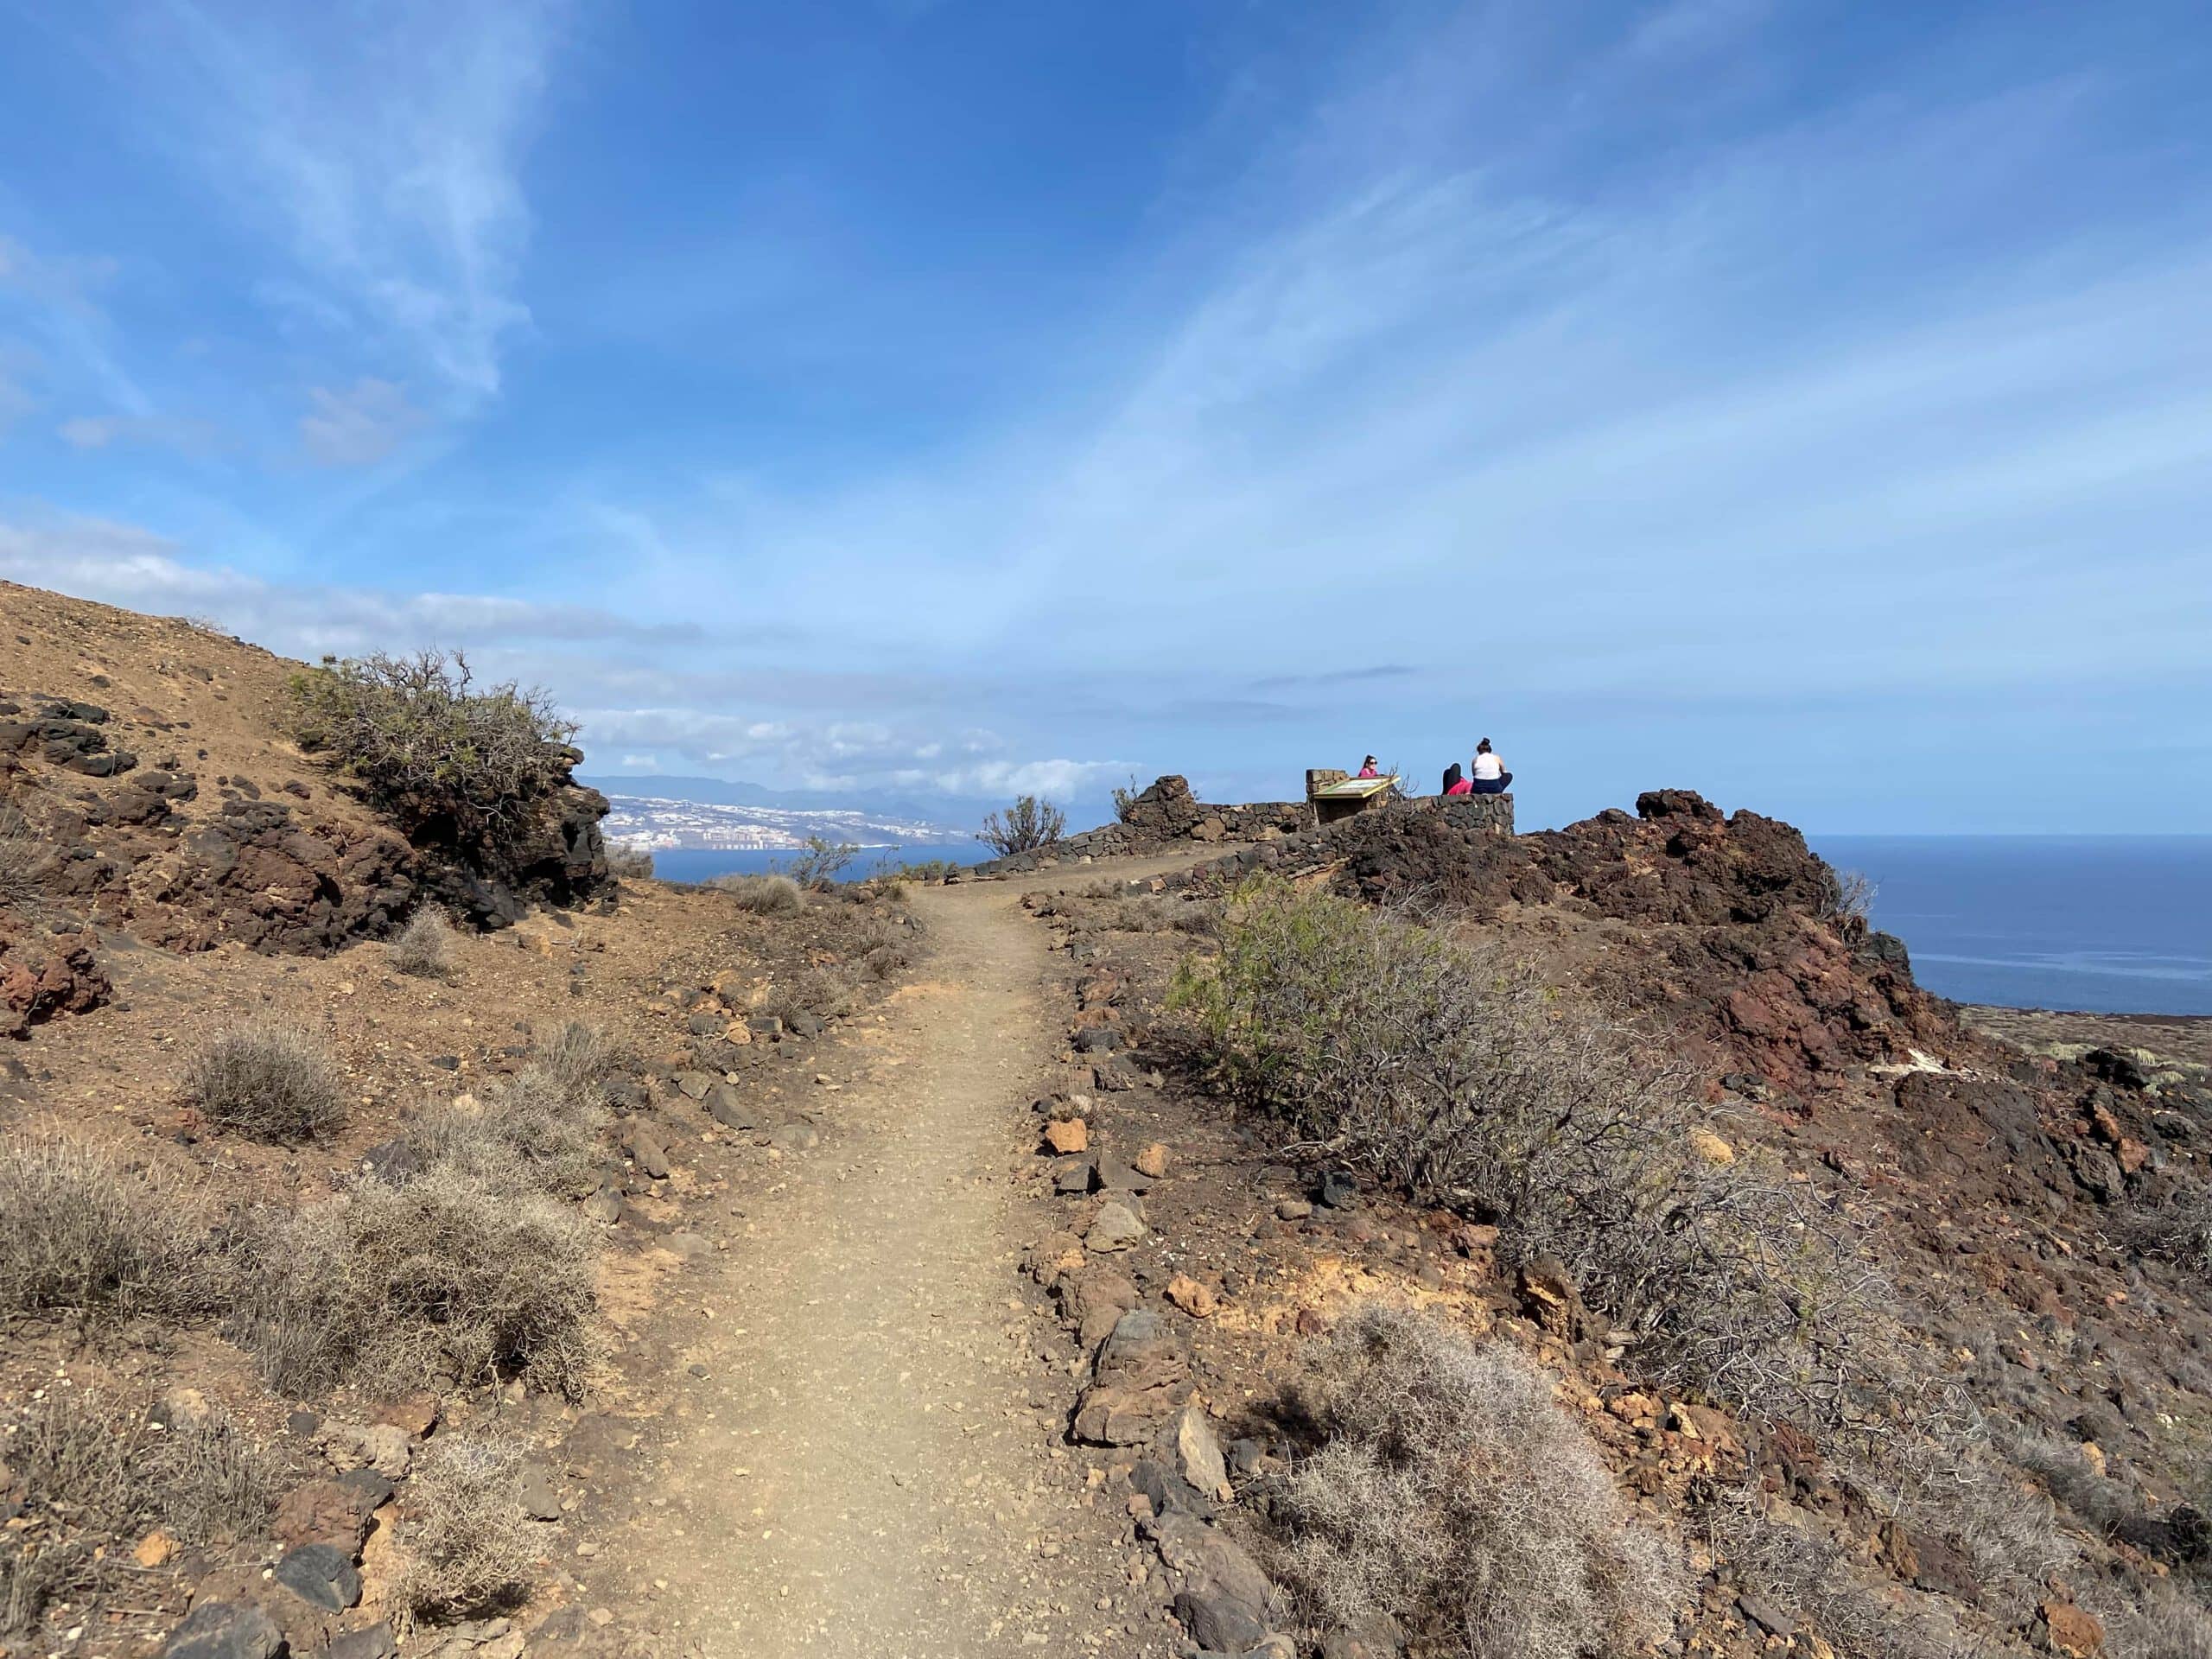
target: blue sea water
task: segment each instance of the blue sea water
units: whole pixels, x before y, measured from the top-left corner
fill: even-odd
[[[1961,1001],[2088,1012],[2212,1015],[2212,836],[1811,836],[1812,848],[1837,868],[1858,870],[1877,886],[1871,912],[1875,925],[1904,939],[1921,985]]]
[[[656,876],[666,880],[698,883],[716,875],[733,873],[760,874],[786,868],[795,855],[788,851],[689,849],[657,849],[653,854]],[[963,864],[976,862],[982,850],[964,845],[949,846],[919,845],[909,848],[863,848],[837,878],[845,880],[863,880],[906,862],[922,862],[946,857]]]

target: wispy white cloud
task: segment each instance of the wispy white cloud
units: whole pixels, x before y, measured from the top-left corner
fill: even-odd
[[[301,436],[309,455],[320,464],[340,467],[367,466],[385,459],[423,423],[423,415],[409,403],[402,388],[388,381],[365,377],[343,391],[317,386],[309,390],[310,410],[300,422]]]
[[[223,447],[221,430],[211,423],[186,418],[162,416],[77,416],[60,423],[54,434],[71,448],[82,451],[99,451],[114,445],[139,445],[175,450],[190,455],[207,455]]]
[[[173,0],[142,17],[130,60],[134,76],[207,184],[242,221],[270,235],[283,260],[257,283],[293,323],[306,322],[327,337],[352,332],[467,407],[498,392],[504,344],[529,321],[517,289],[531,224],[518,173],[569,10],[563,0],[396,0],[364,17],[313,7],[257,9],[249,16]]]

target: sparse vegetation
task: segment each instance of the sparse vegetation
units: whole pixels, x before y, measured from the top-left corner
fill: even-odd
[[[706,885],[731,893],[743,909],[762,915],[790,914],[802,908],[804,899],[800,883],[788,874],[771,873],[763,874],[734,874],[713,877]]]
[[[456,976],[454,929],[442,912],[432,906],[417,910],[391,944],[392,967],[404,975],[446,981]]]
[[[425,1109],[410,1122],[403,1138],[418,1166],[455,1168],[494,1188],[574,1198],[586,1196],[597,1184],[601,1150],[600,1137],[608,1116],[598,1082],[604,1071],[598,1051],[605,1046],[587,1027],[573,1026],[542,1048],[534,1064],[493,1088],[486,1103],[473,1109],[446,1102]]]
[[[0,1637],[29,1633],[50,1603],[95,1593],[118,1578],[127,1544],[157,1525],[181,1542],[204,1547],[226,1545],[257,1535],[269,1522],[278,1479],[271,1458],[218,1414],[174,1421],[165,1430],[152,1427],[144,1405],[85,1392],[54,1389],[10,1425],[0,1446],[0,1464],[10,1470],[22,1511],[17,1522],[0,1533]]]
[[[1829,917],[1847,932],[1863,933],[1871,926],[1872,906],[1878,892],[1877,885],[1862,872],[1849,869],[1834,872],[1835,893],[1829,906]]]
[[[853,862],[861,849],[856,842],[833,842],[817,834],[807,836],[803,850],[781,861],[776,868],[803,888],[809,890],[829,886]]]
[[[340,1077],[322,1047],[296,1033],[272,1025],[252,1025],[222,1033],[198,1052],[189,1062],[183,1083],[184,1100],[212,1122],[238,1130],[257,1139],[283,1144],[302,1143],[339,1128],[345,1117]]]
[[[1639,1364],[1655,1379],[1783,1414],[1826,1418],[1840,1408],[1854,1352],[1870,1352],[1883,1288],[1849,1229],[1804,1187],[1756,1166],[1700,1156],[1693,1137],[1706,1126],[1681,1076],[1624,1028],[1547,986],[1516,961],[1354,901],[1261,880],[1239,890],[1224,918],[1219,957],[1185,963],[1169,1004],[1192,1015],[1200,1051],[1234,1092],[1285,1122],[1297,1150],[1361,1165],[1424,1203],[1450,1205],[1497,1224],[1507,1258],[1556,1257],[1594,1303],[1637,1343]]]
[[[1136,778],[1133,773],[1125,785],[1114,786],[1110,792],[1117,822],[1128,823],[1133,806],[1142,791]]]
[[[653,879],[655,867],[652,854],[645,849],[621,842],[609,842],[607,846],[607,857],[611,874],[619,879],[638,882]]]
[[[0,910],[28,911],[44,896],[51,865],[51,851],[22,815],[12,807],[0,806]]]
[[[2200,1279],[2212,1281],[2212,1184],[2177,1180],[2159,1199],[2135,1207],[2123,1228],[2128,1243],[2141,1254],[2169,1262]]]
[[[1586,1435],[1554,1402],[1548,1377],[1507,1346],[1476,1344],[1425,1316],[1369,1303],[1349,1314],[1309,1368],[1293,1403],[1316,1442],[1278,1487],[1273,1512],[1284,1536],[1274,1565],[1320,1625],[1351,1625],[1382,1615],[1397,1619],[1424,1652],[1487,1659],[1606,1659],[1668,1635],[1688,1580],[1677,1550],[1633,1516]]]
[[[256,1215],[241,1245],[235,1325],[274,1388],[302,1397],[346,1382],[386,1395],[450,1381],[472,1385],[512,1376],[572,1398],[581,1393],[588,1359],[588,1324],[594,1305],[591,1236],[575,1211],[546,1197],[448,1163],[436,1165],[398,1186],[366,1179],[330,1201]]]
[[[442,1437],[429,1445],[403,1497],[399,1538],[407,1562],[398,1594],[410,1611],[424,1618],[447,1619],[498,1611],[512,1605],[525,1592],[540,1552],[520,1502],[520,1457],[511,1446],[474,1440]]]
[[[194,1221],[180,1184],[154,1166],[137,1166],[88,1142],[52,1131],[16,1129],[0,1142],[0,1315],[57,1311],[128,1317],[183,1313],[203,1302],[208,1293],[206,1233]]]
[[[568,773],[575,723],[558,716],[546,694],[507,682],[478,691],[462,652],[423,652],[409,658],[375,654],[358,659],[330,659],[294,676],[288,687],[291,730],[304,749],[327,755],[361,784],[372,801],[395,817],[411,839],[463,851],[510,852],[539,831]]]
[[[1025,794],[1002,812],[995,811],[988,815],[976,837],[1002,856],[1042,849],[1060,842],[1065,830],[1065,810],[1036,796]]]

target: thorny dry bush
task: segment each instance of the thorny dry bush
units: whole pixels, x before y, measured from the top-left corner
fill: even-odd
[[[11,807],[0,806],[0,910],[28,911],[43,897],[51,865],[51,850],[19,812]]]
[[[233,1325],[274,1387],[302,1396],[345,1382],[388,1395],[449,1381],[469,1385],[514,1376],[570,1398],[581,1395],[589,1359],[589,1321],[594,1308],[593,1236],[588,1224],[559,1198],[589,1190],[605,1110],[602,1083],[615,1054],[605,1038],[588,1027],[573,1023],[542,1037],[530,1066],[501,1085],[475,1113],[445,1105],[421,1116],[404,1136],[415,1168],[396,1182],[363,1179],[337,1198],[295,1211],[257,1213],[245,1228],[238,1250]]]
[[[276,1390],[303,1398],[346,1382],[385,1397],[446,1383],[476,1385],[512,1376],[569,1398],[581,1395],[589,1360],[588,1323],[594,1309],[594,1242],[588,1224],[570,1208],[543,1195],[488,1181],[464,1168],[439,1165],[397,1185],[363,1179],[339,1198],[296,1210],[258,1215],[241,1249],[236,1332]]]
[[[494,1611],[512,1605],[527,1591],[539,1550],[520,1500],[520,1456],[512,1447],[495,1442],[442,1437],[428,1446],[402,1497],[398,1540],[407,1559],[398,1596],[411,1612],[427,1618],[452,1618]]]
[[[183,1098],[213,1123],[238,1129],[256,1139],[283,1144],[302,1143],[341,1126],[345,1114],[339,1075],[324,1049],[309,1039],[282,1027],[245,1026],[218,1035],[189,1059],[182,1084]]]
[[[606,854],[610,873],[618,879],[640,881],[652,879],[655,872],[653,855],[645,849],[620,842],[611,842],[607,844]]]
[[[1827,1422],[1846,1411],[1853,1354],[1867,1351],[1886,1293],[1853,1230],[1808,1186],[1749,1159],[1726,1163],[1700,1153],[1710,1132],[1682,1074],[1621,1025],[1543,983],[1525,964],[1355,901],[1262,880],[1239,888],[1224,918],[1219,957],[1184,964],[1169,1003],[1192,1015],[1201,1051],[1231,1091],[1285,1122],[1296,1152],[1361,1166],[1423,1203],[1449,1205],[1497,1224],[1508,1260],[1555,1256],[1636,1350],[1638,1369],[1666,1387],[1691,1388],[1758,1412]]]
[[[790,914],[802,909],[804,901],[801,885],[791,876],[778,873],[760,874],[733,874],[710,878],[705,886],[732,893],[741,908],[758,914],[767,915]]]
[[[454,958],[454,931],[442,912],[429,906],[417,911],[391,945],[391,957],[393,969],[404,975],[447,981],[454,978],[457,970]]]
[[[159,1166],[137,1163],[55,1129],[10,1128],[0,1142],[0,1316],[57,1310],[120,1318],[184,1313],[205,1304],[212,1291],[210,1248],[206,1229],[196,1222],[182,1182]]]
[[[304,749],[327,754],[361,783],[371,801],[396,817],[412,840],[505,854],[533,839],[549,818],[574,756],[567,746],[576,724],[559,716],[545,693],[508,682],[479,691],[462,653],[425,652],[403,658],[376,654],[357,659],[330,659],[293,676],[287,688],[291,728]]]
[[[270,1520],[278,1475],[269,1456],[219,1414],[156,1428],[144,1406],[57,1389],[7,1425],[0,1458],[16,1483],[21,1514],[0,1535],[0,1637],[29,1636],[49,1604],[97,1594],[117,1580],[128,1544],[158,1525],[185,1544],[215,1549],[259,1535]]]
[[[2191,1181],[2175,1183],[2159,1200],[2138,1207],[2128,1217],[2124,1230],[2126,1242],[2141,1254],[2169,1262],[2194,1275],[2212,1281],[2212,1183]]]
[[[1548,1377],[1508,1346],[1473,1343],[1414,1312],[1366,1303],[1344,1319],[1305,1372],[1294,1405],[1319,1443],[1279,1484],[1273,1510],[1286,1538],[1273,1564],[1319,1624],[1350,1627],[1385,1614],[1400,1621],[1426,1651],[1482,1659],[1606,1659],[1668,1635],[1688,1583],[1680,1552],[1633,1516],[1585,1431],[1555,1402]]]
[[[1065,835],[1067,822],[1065,810],[1034,795],[1023,795],[1002,812],[995,810],[988,815],[976,838],[992,848],[1001,857],[1042,849],[1058,843]]]

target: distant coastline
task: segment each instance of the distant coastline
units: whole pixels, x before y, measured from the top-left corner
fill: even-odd
[[[1858,870],[1873,882],[1872,921],[1906,941],[1920,984],[1962,1003],[1998,1007],[2194,1020],[2212,1014],[2212,836],[1813,836],[1813,849],[1838,868]]]

